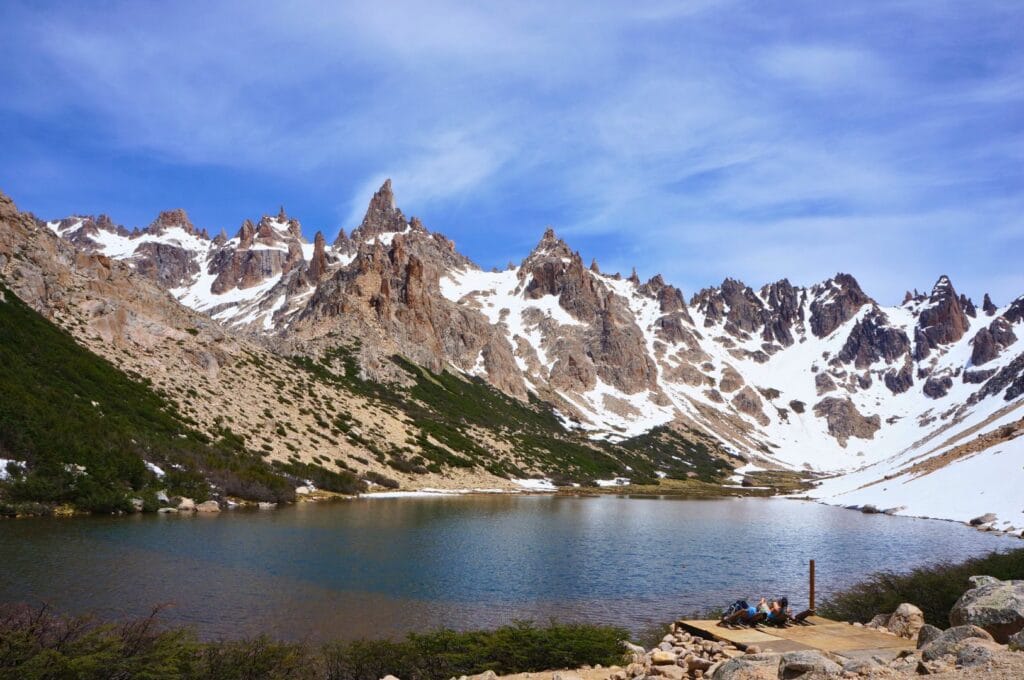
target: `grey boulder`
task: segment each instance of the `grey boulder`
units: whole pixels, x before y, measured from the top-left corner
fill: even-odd
[[[956,665],[962,667],[973,667],[982,666],[991,663],[1002,649],[1001,645],[993,641],[976,638],[971,638],[960,643],[957,648],[956,657]]]
[[[992,636],[985,630],[973,625],[963,625],[951,628],[943,632],[934,640],[921,648],[922,659],[926,661],[934,661],[946,655],[956,655],[959,644],[968,639],[975,638],[992,641]]]
[[[940,636],[943,632],[942,630],[929,624],[924,624],[918,633],[917,642],[917,647],[919,650]]]
[[[777,654],[749,654],[728,660],[718,667],[711,676],[712,680],[777,680],[779,676],[780,661],[781,656]]]
[[[1023,630],[1011,636],[1010,636],[1007,643],[1008,647],[1011,651],[1024,651],[1024,630]]]
[[[808,650],[789,652],[782,655],[779,673],[779,678],[826,678],[839,677],[843,671],[842,667],[818,652]]]
[[[973,576],[970,580],[974,587],[963,594],[950,611],[950,622],[952,626],[974,625],[985,629],[998,642],[1005,644],[1012,635],[1024,629],[1024,580],[1001,581],[990,576]]]

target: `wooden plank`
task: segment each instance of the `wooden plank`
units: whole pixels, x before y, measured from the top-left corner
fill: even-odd
[[[763,643],[777,641],[779,638],[755,628],[726,628],[718,625],[718,621],[698,620],[685,620],[676,622],[693,633],[705,636],[709,636],[731,642],[742,648],[752,644],[759,645]]]
[[[811,617],[807,620],[813,625],[797,625],[781,628],[764,626],[756,628],[724,628],[713,620],[683,620],[676,622],[691,633],[731,643],[742,650],[754,644],[764,651],[791,651],[799,649],[815,649],[838,653],[871,650],[888,650],[913,649],[915,645],[911,641],[881,632],[819,617]]]

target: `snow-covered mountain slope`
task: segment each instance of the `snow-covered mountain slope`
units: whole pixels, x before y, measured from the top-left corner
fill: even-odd
[[[234,239],[197,232],[181,210],[163,214],[145,230],[130,232],[105,218],[70,218],[47,226],[80,247],[121,259],[159,282],[180,302],[288,351],[318,354],[336,345],[357,342],[363,372],[384,379],[395,377],[385,357],[398,353],[434,370],[449,367],[486,380],[508,394],[524,400],[529,394],[552,403],[565,427],[582,429],[595,439],[620,441],[664,425],[706,431],[737,456],[764,466],[850,473],[849,482],[898,473],[910,461],[949,459],[941,443],[975,435],[975,427],[1021,405],[1024,392],[1024,297],[998,308],[986,295],[980,308],[941,276],[928,295],[908,293],[902,305],[885,307],[872,300],[846,273],[807,288],[781,280],[756,290],[731,278],[690,298],[658,276],[646,282],[584,266],[581,257],[549,229],[527,258],[503,271],[484,271],[456,251],[453,242],[401,214],[388,181],[373,197],[360,227],[328,246],[319,232],[313,245],[304,242],[298,222],[283,214],[243,224]],[[950,469],[969,469],[996,453],[958,459]],[[832,480],[820,492],[830,498],[855,493]],[[937,478],[934,471],[906,487],[925,489]]]
[[[978,422],[980,415],[970,419],[971,424],[957,435],[938,443],[932,441],[913,446],[863,469],[827,479],[811,492],[811,496],[835,504],[901,514],[968,521],[991,513],[995,518],[984,523],[1003,531],[1021,531],[1024,527],[1024,502],[1020,491],[1024,486],[1024,409],[1018,401]]]

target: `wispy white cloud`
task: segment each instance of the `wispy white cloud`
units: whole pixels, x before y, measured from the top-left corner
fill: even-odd
[[[870,50],[830,45],[799,43],[772,45],[762,51],[759,58],[761,66],[767,74],[777,80],[786,81],[827,94],[834,94],[836,90],[878,90],[881,85],[888,83],[892,76],[880,58]]]
[[[1024,11],[1006,3],[980,2],[966,18],[954,3],[890,2],[864,9],[798,1],[767,12],[746,2],[571,3],[556,10],[541,1],[493,6],[444,0],[436,3],[302,3],[286,6],[225,3],[109,4],[102,11],[75,3],[40,7],[12,2],[0,11],[13,37],[0,46],[1,117],[32,122],[21,135],[19,149],[37,138],[35,156],[54,152],[54,131],[86,140],[89,162],[117,164],[128,154],[171,167],[244,172],[308,189],[321,202],[324,228],[357,224],[370,194],[387,175],[393,178],[404,211],[429,217],[427,225],[464,239],[483,265],[502,264],[511,243],[529,243],[546,223],[552,223],[586,254],[651,273],[661,268],[691,289],[733,274],[757,284],[781,274],[805,281],[843,268],[871,279],[890,297],[910,284],[899,277],[947,271],[962,265],[962,243],[982,266],[962,267],[973,289],[1016,285],[1009,264],[990,252],[994,243],[1021,245],[1024,50],[1011,27]],[[489,238],[475,238],[476,219],[486,220]],[[945,237],[937,246],[924,236],[940,228]]]

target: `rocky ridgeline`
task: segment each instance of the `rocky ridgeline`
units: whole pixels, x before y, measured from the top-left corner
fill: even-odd
[[[570,421],[619,439],[667,422],[702,429],[729,446],[756,459],[775,450],[784,465],[826,467],[787,449],[813,431],[824,434],[842,457],[873,440],[913,441],[964,420],[973,406],[990,397],[987,410],[1024,395],[1024,356],[1018,356],[1024,296],[1002,310],[986,295],[980,308],[942,275],[928,294],[913,292],[897,307],[880,307],[848,273],[805,288],[783,279],[755,289],[731,277],[686,299],[681,291],[656,275],[643,284],[638,276],[606,275],[548,229],[532,252],[509,271],[516,285],[507,291],[458,251],[453,242],[398,209],[390,179],[372,196],[361,224],[348,235],[342,231],[330,246],[321,232],[308,247],[299,221],[284,212],[243,223],[232,239],[196,228],[183,210],[166,211],[145,229],[130,231],[104,215],[37,223],[84,252],[122,259],[183,302],[280,353],[318,356],[341,343],[357,343],[360,373],[386,383],[405,380],[389,359],[395,353],[436,372],[451,367],[480,377],[505,394],[526,401],[532,395],[552,404]],[[773,359],[780,351],[804,345],[786,355],[800,361]]]

